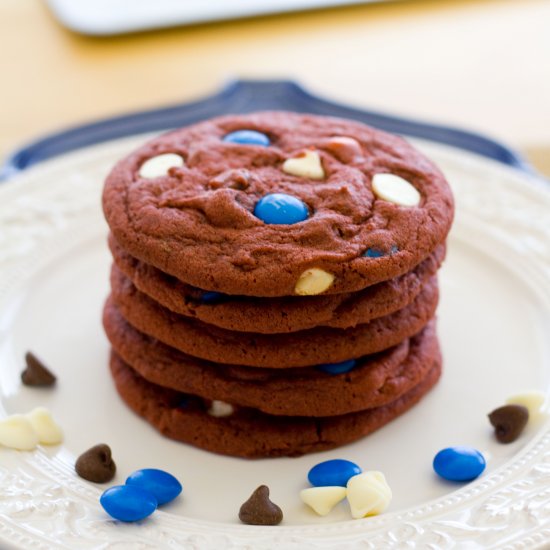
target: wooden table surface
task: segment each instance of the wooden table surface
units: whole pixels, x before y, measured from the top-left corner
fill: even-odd
[[[108,116],[195,99],[214,91],[231,77],[295,79],[317,94],[357,106],[478,131],[501,140],[524,153],[543,172],[550,176],[550,2],[541,0],[503,1],[412,1],[355,6],[193,26],[115,37],[95,38],[76,35],[60,26],[40,0],[2,0],[0,4],[0,64],[3,73],[0,108],[0,157],[32,138],[58,129]]]

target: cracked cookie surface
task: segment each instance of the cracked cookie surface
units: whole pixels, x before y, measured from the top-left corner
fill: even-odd
[[[453,218],[453,202],[450,190],[441,172],[427,159],[402,139],[351,121],[334,118],[279,112],[220,117],[164,135],[150,142],[117,164],[107,179],[103,195],[103,208],[109,225],[117,241],[132,256],[175,277],[184,283],[210,291],[250,296],[276,297],[300,294],[299,280],[308,270],[319,269],[331,276],[317,291],[329,294],[357,291],[408,272],[429,256],[446,237]],[[273,193],[287,194],[300,200],[307,208],[308,218],[297,223],[266,223],[255,215],[255,207],[262,198]],[[372,182],[374,175],[387,173],[399,176],[417,190],[420,197],[418,205],[400,205],[376,195]],[[144,178],[139,169],[151,159],[168,153],[180,156],[183,163],[169,168],[165,175]],[[268,136],[269,145],[242,144],[224,141],[224,136],[239,130],[254,130]],[[313,153],[319,158],[314,171],[287,162],[307,158]]]

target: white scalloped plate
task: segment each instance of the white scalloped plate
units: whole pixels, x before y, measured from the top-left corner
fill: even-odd
[[[49,407],[65,430],[65,444],[23,453],[0,448],[0,541],[16,548],[329,548],[518,548],[535,548],[550,541],[550,427],[545,417],[531,425],[517,442],[502,446],[495,441],[485,415],[512,394],[527,389],[549,392],[550,373],[550,192],[543,182],[483,158],[440,145],[416,142],[441,166],[451,181],[457,200],[457,218],[449,242],[449,257],[441,273],[442,300],[439,309],[439,325],[445,359],[445,373],[439,385],[413,410],[364,440],[333,451],[298,458],[249,461],[217,456],[167,440],[126,409],[114,391],[107,369],[108,346],[101,329],[100,312],[106,294],[109,257],[105,241],[107,230],[100,209],[101,182],[114,161],[143,141],[141,136],[93,147],[41,165],[0,188],[0,389],[3,414],[26,412],[38,404]],[[72,472],[75,456],[97,442],[109,442],[119,469],[114,483],[122,483],[130,472],[141,467],[161,467],[175,474],[184,484],[183,496],[138,525],[110,521],[97,502],[103,488],[81,480]],[[313,463],[335,457],[351,458],[364,468],[384,471],[395,495],[389,511],[378,517],[353,521],[344,502],[322,519],[301,505],[298,494]],[[471,445],[483,451],[488,463],[485,473],[472,484],[443,483],[430,469],[434,453],[448,445]],[[272,497],[285,511],[284,524],[269,528],[240,525],[236,517],[239,506],[257,485],[270,485]],[[19,379],[26,350],[35,351],[59,376],[55,389],[23,388]]]

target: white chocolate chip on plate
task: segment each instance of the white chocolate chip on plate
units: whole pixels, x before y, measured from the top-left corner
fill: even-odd
[[[341,501],[346,497],[346,488],[338,486],[321,486],[319,487],[313,487],[305,489],[300,492],[300,496],[303,502],[312,508],[318,515],[325,516]]]
[[[528,410],[529,416],[529,421],[536,421],[543,416],[542,409],[546,399],[545,393],[538,391],[528,391],[510,397],[506,400],[506,404],[512,404],[525,406]]]
[[[412,207],[419,205],[421,198],[420,194],[416,188],[409,182],[403,178],[394,174],[384,173],[376,173],[372,179],[372,189],[376,196],[381,199],[401,206]]]
[[[150,179],[165,176],[171,168],[180,167],[184,165],[184,159],[179,155],[171,153],[167,153],[152,157],[145,161],[141,166],[139,170],[139,176],[143,178]]]
[[[304,271],[300,276],[296,284],[295,289],[296,294],[306,296],[319,294],[327,290],[332,284],[334,280],[334,275],[318,268],[311,268]]]
[[[50,411],[44,407],[37,407],[26,415],[37,435],[39,442],[46,445],[55,445],[61,443],[63,439],[63,434],[61,429],[57,423],[54,420]]]
[[[325,175],[319,154],[315,151],[306,151],[303,155],[293,158],[288,159],[284,162],[282,167],[283,171],[289,174],[306,178],[315,179],[323,179]]]
[[[347,496],[351,509],[352,517],[356,519],[379,514],[383,512],[390,504],[392,497],[392,492],[385,478],[384,474],[378,471],[369,471],[357,475],[350,478],[347,484]]]
[[[25,415],[19,414],[14,414],[0,421],[0,444],[6,447],[18,450],[29,451],[34,449],[39,442],[39,438],[30,421]]]

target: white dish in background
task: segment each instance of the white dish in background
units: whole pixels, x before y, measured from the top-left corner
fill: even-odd
[[[108,347],[100,322],[102,303],[108,292],[109,255],[105,241],[107,229],[100,210],[102,180],[114,161],[143,141],[140,136],[95,146],[40,165],[0,187],[0,396],[4,414],[27,411],[40,404],[50,408],[66,432],[64,445],[26,453],[0,449],[0,539],[16,548],[252,548],[503,548],[536,548],[550,540],[550,426],[546,420],[530,426],[518,441],[507,446],[495,442],[486,414],[523,389],[549,391],[550,372],[550,191],[539,181],[520,172],[458,149],[414,141],[445,170],[457,197],[457,218],[449,241],[448,258],[440,275],[442,300],[439,309],[439,328],[445,360],[443,379],[422,402],[405,415],[362,441],[331,451],[298,458],[249,461],[214,455],[165,439],[126,408],[116,394],[107,369]],[[78,454],[100,441],[110,444],[119,471],[112,484],[123,483],[129,473],[143,467],[162,467],[182,480],[183,496],[138,525],[110,521],[97,502],[104,487],[85,482],[74,474],[73,463]],[[313,464],[336,456],[354,460],[365,469],[383,470],[395,494],[390,509],[379,517],[352,521],[344,502],[325,518],[318,517],[301,503],[298,492],[307,485],[306,473]],[[437,479],[430,465],[435,453],[444,446],[471,445],[484,452],[489,465],[482,477],[469,484],[450,484]],[[269,484],[273,499],[285,512],[284,524],[275,528],[243,526],[236,520],[239,506],[259,484]],[[25,351],[32,350],[59,375],[55,389],[23,388],[19,379]]]
[[[89,35],[109,35],[200,23],[297,11],[388,1],[389,0],[211,0],[199,2],[190,0],[124,0],[46,0],[52,11],[62,24],[76,32]]]

